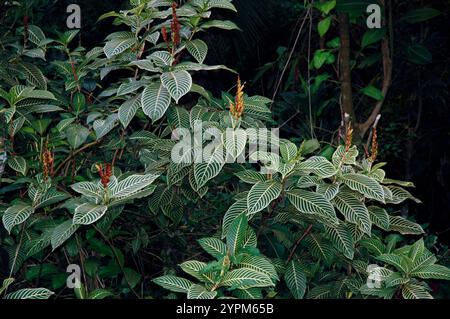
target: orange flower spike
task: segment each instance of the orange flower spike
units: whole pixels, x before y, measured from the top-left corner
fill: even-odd
[[[244,93],[243,89],[245,84],[241,84],[241,81],[239,76],[238,75],[237,84],[237,90],[234,103],[232,102],[234,101],[230,101],[229,108],[230,106],[230,112],[235,119],[237,119],[241,117],[244,111]]]
[[[352,123],[350,123],[346,131],[345,149],[346,153],[349,150],[352,144],[353,127],[352,129],[351,124]]]
[[[45,161],[45,157],[43,155],[43,161],[42,159],[43,165],[43,169],[44,181],[48,181],[47,180],[49,174],[49,171]]]
[[[236,112],[234,103],[231,101],[229,103],[230,113],[234,116],[232,117],[236,117]]]
[[[180,44],[180,24],[176,12],[177,4],[178,3],[174,2],[172,4],[172,17],[171,26],[172,38],[173,48]]]
[[[371,146],[371,155],[369,160],[374,163],[378,155],[378,147],[377,134],[377,130],[375,126],[373,129],[372,141]]]
[[[170,51],[171,47],[170,49],[170,42],[168,36],[167,29],[164,25],[161,30],[161,32],[163,39],[166,44],[169,51]]]
[[[162,35],[164,42],[168,43],[168,38],[167,29],[164,25],[161,30]]]
[[[54,153],[52,152],[50,153],[51,163],[50,172],[50,176],[53,177],[55,172],[54,171]]]
[[[108,184],[110,180],[110,178],[113,174],[112,173],[112,165],[108,163],[107,165],[106,163],[105,174],[105,179],[107,179]]]
[[[106,173],[109,174],[110,177],[112,174],[112,165],[108,163],[107,165],[106,163]]]
[[[101,183],[105,189],[108,185],[109,184],[110,178],[112,175],[112,169],[110,164],[106,164],[106,166],[104,170],[102,164],[97,164],[95,165],[97,169],[101,179]]]
[[[237,84],[237,91],[235,103],[236,107],[236,112],[238,117],[241,117],[243,113],[244,109],[244,90],[243,92],[244,86],[246,84],[241,84],[241,81],[239,76],[238,75]]]
[[[42,160],[43,168],[44,180],[47,180],[48,176],[53,176],[54,164],[54,159],[52,153],[48,148],[47,143],[46,143],[44,147],[44,150],[42,154]]]

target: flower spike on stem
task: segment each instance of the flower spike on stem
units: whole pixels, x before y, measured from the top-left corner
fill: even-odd
[[[163,39],[166,44],[169,51],[171,50],[171,46],[168,36],[167,29],[164,25],[161,30],[161,32]]]
[[[54,158],[52,153],[48,148],[48,142],[45,142],[44,150],[42,154],[42,158],[43,170],[44,180],[46,181],[49,176],[53,178],[54,172]]]
[[[177,4],[178,3],[174,2],[172,4],[172,17],[171,26],[172,46],[172,54],[174,54],[177,46],[179,45],[181,41],[180,34],[180,23],[176,12]]]
[[[97,164],[95,165],[97,169],[101,179],[101,183],[105,189],[106,188],[107,188],[110,181],[110,177],[112,176],[112,167],[109,163],[105,165],[105,168],[103,168],[102,164]]]
[[[377,125],[381,116],[380,114],[379,114],[376,119],[372,128],[372,133],[371,150],[371,154],[369,158],[370,163],[371,162],[375,162],[376,159],[378,154],[378,150],[377,131]]]
[[[233,116],[236,119],[240,118],[242,115],[244,111],[244,88],[245,84],[246,83],[242,84],[239,76],[238,75],[237,82],[237,91],[234,103],[230,100],[230,112]]]
[[[345,140],[345,152],[349,152],[348,151],[352,145],[353,129],[351,126],[351,122],[350,121],[348,127],[347,125]]]

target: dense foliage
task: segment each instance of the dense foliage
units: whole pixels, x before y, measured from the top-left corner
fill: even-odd
[[[235,23],[215,15],[218,11],[237,11],[231,0],[192,0],[177,4],[167,0],[130,0],[130,9],[103,14],[100,18],[122,28],[108,35],[101,45],[86,49],[74,43],[79,31],[71,30],[50,38],[39,26],[30,24],[6,32],[1,39],[0,92],[0,153],[1,275],[5,277],[0,295],[5,298],[47,298],[51,296],[86,298],[124,297],[143,298],[219,298],[432,298],[429,279],[450,280],[450,269],[440,264],[428,244],[420,236],[424,234],[422,226],[395,210],[395,205],[408,201],[420,202],[409,189],[414,183],[387,178],[383,162],[377,162],[379,108],[362,123],[358,123],[350,98],[344,96],[342,121],[337,139],[319,153],[320,143],[315,139],[278,138],[270,129],[279,125],[272,119],[271,98],[248,94],[236,71],[225,66],[204,64],[209,48],[201,36],[219,29],[227,31],[239,29]],[[237,78],[236,87],[215,97],[208,89],[209,81],[195,82],[196,76],[208,79],[209,72],[228,73]],[[311,70],[335,62],[340,43],[338,37],[313,54]],[[317,11],[322,17],[317,28],[321,37],[328,33],[337,1],[326,1],[306,9]],[[79,264],[81,271],[80,285],[73,290],[66,288],[67,265]],[[382,40],[386,49],[385,32],[368,32],[363,39],[363,48]],[[311,90],[319,90],[329,76],[317,73],[312,86],[302,83],[303,97]],[[370,84],[360,91],[379,103],[387,93]],[[252,147],[262,139],[280,151],[256,150]],[[366,146],[360,143],[366,132],[371,134]],[[384,61],[384,76],[390,76],[389,64]]]

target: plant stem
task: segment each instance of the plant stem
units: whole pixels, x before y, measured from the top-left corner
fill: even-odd
[[[296,242],[292,248],[287,260],[286,259],[286,264],[288,264],[292,259],[294,255],[296,250],[300,244],[303,239],[311,232],[313,225],[314,224],[310,224],[302,235]]]
[[[61,169],[65,166],[65,164],[78,154],[86,149],[96,145],[100,143],[100,140],[96,140],[96,141],[89,143],[80,148],[75,151],[62,162],[56,169],[54,175],[57,175]]]

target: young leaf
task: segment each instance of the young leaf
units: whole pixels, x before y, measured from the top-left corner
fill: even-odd
[[[320,69],[325,63],[328,64],[333,63],[335,60],[335,56],[330,51],[324,50],[317,50],[314,55],[313,60],[313,64],[316,69]]]
[[[281,156],[286,163],[288,163],[296,158],[298,151],[297,146],[293,143],[289,141],[282,141],[279,147]],[[303,151],[305,147],[305,141],[303,144]]]
[[[84,94],[79,92],[78,92],[74,94],[72,103],[73,107],[74,110],[77,115],[83,112],[85,108],[86,104],[86,100]]]

